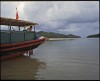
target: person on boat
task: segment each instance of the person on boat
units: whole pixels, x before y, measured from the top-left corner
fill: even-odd
[[[32,26],[29,27],[31,28],[25,29],[28,31],[32,31]]]
[[[13,28],[12,26],[13,31],[17,31]]]

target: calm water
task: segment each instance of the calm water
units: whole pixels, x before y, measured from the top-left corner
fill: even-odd
[[[29,79],[46,80],[98,80],[99,78],[99,39],[97,38],[86,38],[82,39],[69,39],[61,41],[48,41],[44,43],[37,48],[33,50],[34,53],[29,57],[26,58],[27,59],[34,60],[29,63],[24,64],[26,68],[27,68],[27,71],[23,70],[22,72],[23,68],[19,68],[20,70],[18,72],[19,74],[14,76],[6,75],[7,71],[9,72],[11,67],[9,67],[8,71],[6,66],[4,69],[3,69],[6,64],[11,64],[13,61],[13,64],[17,62],[16,68],[15,66],[14,68],[12,64],[12,66],[13,70],[12,75],[14,75],[15,71],[14,69],[21,66],[22,67],[25,59],[24,58],[22,63],[17,61],[19,61],[18,59],[20,58],[21,60],[22,57],[16,58],[16,61],[14,58],[12,62],[11,59],[9,63],[9,61],[6,61],[1,63],[2,65],[1,72],[2,70],[1,77],[6,78],[10,79],[14,78],[13,79],[17,77],[17,79]],[[35,64],[37,64],[37,67],[34,67],[33,62]],[[6,68],[6,71],[4,75],[4,71],[5,70]],[[26,67],[26,66],[30,66],[30,68]],[[19,64],[17,63],[21,63],[22,64]],[[20,77],[20,78],[18,77],[19,75]],[[23,73],[24,75],[21,74]],[[33,67],[31,67],[32,65]],[[28,71],[29,69],[29,73]],[[35,74],[34,72],[35,70]],[[33,78],[34,77],[36,78]]]

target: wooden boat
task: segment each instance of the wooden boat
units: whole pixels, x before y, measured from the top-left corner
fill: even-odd
[[[40,38],[35,35],[37,35],[35,29],[35,25],[39,25],[38,24],[33,22],[21,20],[19,20],[8,18],[0,17],[1,21],[0,25],[4,25],[8,26],[9,30],[10,31],[4,31],[0,30],[1,35],[0,40],[1,40],[0,45],[1,60],[9,58],[11,58],[22,55],[23,53],[24,52],[29,50],[34,49],[36,48],[47,40],[47,38],[43,37],[45,38],[38,39]],[[24,30],[28,27],[30,26],[34,26],[34,31],[21,31],[21,29],[19,28],[23,27],[24,29]],[[16,26],[20,29],[18,31],[14,31],[10,28],[13,26],[13,27]]]

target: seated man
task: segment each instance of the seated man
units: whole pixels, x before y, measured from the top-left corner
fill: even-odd
[[[29,27],[31,28],[25,29],[28,31],[32,31],[32,26]]]

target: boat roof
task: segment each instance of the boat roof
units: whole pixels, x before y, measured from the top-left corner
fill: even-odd
[[[10,18],[0,17],[0,25],[7,25],[16,26],[23,27],[35,25],[39,25],[38,24],[33,22],[22,20],[18,20]],[[10,22],[11,22],[11,23],[10,24]]]

